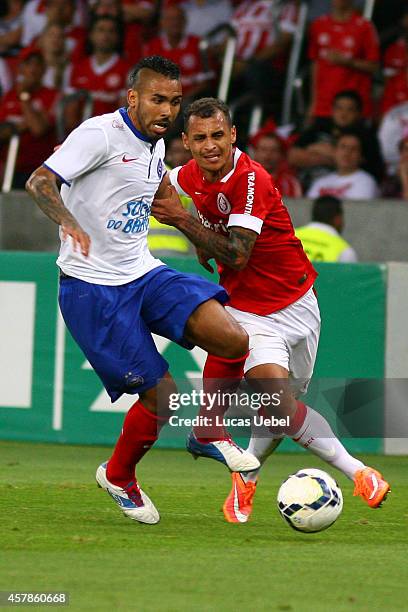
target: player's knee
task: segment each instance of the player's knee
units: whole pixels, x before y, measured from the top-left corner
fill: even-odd
[[[219,356],[229,359],[237,359],[248,353],[248,336],[245,330],[240,325],[233,323],[225,331],[225,340],[223,350]]]
[[[169,411],[169,400],[171,396],[177,393],[177,387],[171,375],[167,372],[157,384],[157,385],[141,393],[140,394],[140,398],[144,406],[153,413],[164,419],[168,418],[170,414]]]

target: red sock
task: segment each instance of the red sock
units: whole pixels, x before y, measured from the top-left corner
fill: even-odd
[[[212,355],[208,355],[203,372],[203,389],[205,393],[214,395],[218,394],[222,397],[223,393],[232,393],[237,389],[243,376],[243,368],[247,355],[234,360],[217,357]],[[214,404],[209,411],[206,404],[202,405],[198,413],[200,417],[206,417],[210,423],[206,426],[198,426],[194,428],[194,432],[200,443],[208,443],[215,440],[220,440],[229,438],[228,434],[222,424],[223,415],[229,407],[222,402],[214,402]]]
[[[272,426],[269,428],[272,433],[277,434],[283,434],[291,437],[297,433],[302,426],[304,422],[306,417],[307,411],[305,404],[297,400],[296,402],[297,406],[296,412],[291,418],[289,427],[284,427],[280,426],[274,427]],[[271,418],[271,415],[266,411],[264,407],[262,407],[258,410],[258,414],[265,419]]]
[[[135,466],[141,459],[154,443],[157,439],[161,428],[168,419],[160,417],[147,410],[139,399],[130,409],[125,418],[121,434],[115,446],[112,456],[109,461],[107,467],[107,479],[118,486],[124,486],[135,479]]]

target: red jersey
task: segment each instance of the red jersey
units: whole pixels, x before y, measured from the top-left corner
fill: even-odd
[[[394,76],[406,68],[408,68],[408,44],[403,36],[385,49],[383,63],[385,76],[390,77]]]
[[[191,160],[185,166],[174,169],[170,174],[171,180],[193,199],[199,218],[204,226],[223,235],[228,235],[230,227],[235,226],[251,229],[259,234],[246,267],[242,270],[235,270],[219,262],[220,283],[230,295],[230,305],[240,310],[261,315],[266,315],[282,309],[296,301],[310,289],[317,275],[312,265],[304,252],[300,241],[296,238],[289,214],[271,177],[261,165],[254,161],[246,154],[237,149],[234,153],[234,169],[218,182],[212,183],[205,180],[195,160]]]
[[[85,56],[86,36],[86,31],[83,27],[74,26],[72,27],[66,28],[65,33],[66,46],[71,62],[77,61],[81,59]]]
[[[315,20],[312,24],[310,34],[309,56],[311,60],[316,62],[316,89],[315,94],[316,104],[313,112],[313,116],[331,116],[333,99],[339,91],[353,89],[359,93],[363,101],[363,116],[370,116],[372,112],[371,87],[371,76],[364,72],[350,67],[333,64],[326,59],[329,50],[335,50],[344,54],[351,59],[361,59],[374,62],[379,62],[379,46],[377,33],[373,25],[355,12],[347,22],[335,21],[331,15],[325,15]]]
[[[135,64],[143,57],[142,50],[143,44],[149,35],[149,31],[150,27],[138,21],[131,21],[124,24],[125,28],[123,45],[125,57],[131,66]],[[154,9],[156,2],[153,0],[121,0],[121,5],[133,5],[141,8]]]
[[[386,112],[394,107],[404,103],[408,101],[408,68],[388,80],[385,87],[381,104],[381,111],[384,115]]]
[[[196,86],[211,78],[214,75],[205,71],[203,66],[199,47],[200,39],[193,35],[185,36],[178,46],[174,48],[170,46],[167,36],[161,35],[153,39],[144,46],[144,56],[159,55],[171,60],[180,66],[181,72],[181,81],[183,88],[183,95],[188,95],[191,90]]]
[[[26,129],[20,133],[20,142],[16,166],[16,170],[23,173],[30,173],[45,159],[51,154],[56,143],[56,137],[54,129],[55,121],[55,108],[59,95],[59,90],[43,87],[42,87],[31,93],[31,103],[34,109],[38,111],[43,111],[47,116],[50,126],[49,131],[45,134],[41,136],[36,136],[32,134]],[[23,123],[23,113],[21,107],[21,103],[16,89],[11,89],[2,99],[2,103],[0,107],[0,122],[8,121],[16,125]]]
[[[281,168],[277,173],[273,179],[276,187],[279,191],[282,196],[285,197],[297,198],[302,197],[302,188],[300,183],[296,176],[292,172],[286,168]]]
[[[112,112],[118,107],[120,96],[126,91],[126,83],[129,65],[115,53],[105,64],[101,65],[97,64],[94,57],[92,56],[73,64],[68,86],[67,93],[71,93],[77,90],[86,90],[90,92],[94,101],[92,112],[93,115],[99,115]]]

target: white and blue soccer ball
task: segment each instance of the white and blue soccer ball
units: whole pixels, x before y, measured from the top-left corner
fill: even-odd
[[[343,496],[340,488],[334,479],[327,473],[319,469],[305,468],[291,475],[283,482],[279,490],[277,498],[278,508],[281,515],[293,529],[304,532],[317,532],[326,529],[334,523],[341,513],[343,506]]]

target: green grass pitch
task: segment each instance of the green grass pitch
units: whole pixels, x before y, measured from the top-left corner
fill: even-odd
[[[95,486],[94,477],[96,466],[109,456],[109,448],[83,447],[0,442],[0,488],[1,520],[0,591],[67,591],[71,595],[68,610],[190,611],[312,611],[316,612],[341,611],[406,610],[408,605],[408,457],[365,457],[366,462],[382,469],[394,489],[382,509],[371,510],[359,499],[352,497],[352,485],[341,475],[330,469],[342,488],[345,500],[342,516],[328,531],[315,534],[301,534],[294,531],[280,518],[276,506],[276,495],[280,482],[290,473],[302,467],[328,467],[310,454],[298,455],[276,454],[267,463],[259,484],[253,516],[247,525],[230,525],[224,522],[221,507],[230,482],[228,471],[218,463],[205,459],[195,462],[183,451],[152,450],[139,467],[139,480],[161,512],[161,522],[154,526],[140,525],[125,518],[106,494]],[[12,606],[23,611],[29,608]]]

